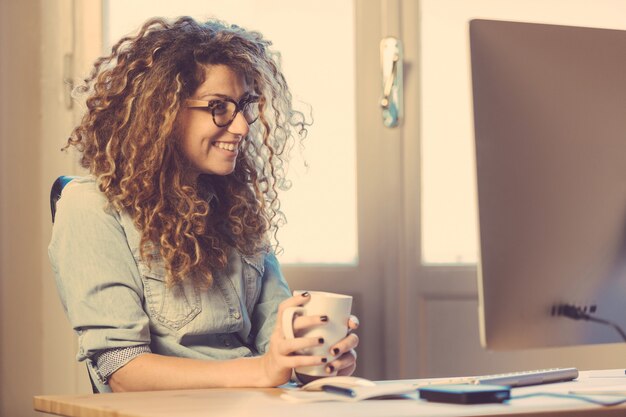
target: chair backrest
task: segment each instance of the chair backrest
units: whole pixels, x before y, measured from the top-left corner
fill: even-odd
[[[71,181],[77,177],[73,176],[59,176],[55,181],[51,187],[50,200],[50,206],[51,210],[52,222],[54,223],[56,211],[56,205],[61,196],[61,193],[64,187]]]

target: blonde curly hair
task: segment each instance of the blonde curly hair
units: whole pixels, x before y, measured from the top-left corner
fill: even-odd
[[[302,113],[293,109],[291,95],[274,53],[269,50],[270,43],[261,34],[215,20],[200,23],[188,16],[173,21],[157,18],[147,21],[136,35],[125,37],[113,46],[111,54],[97,60],[92,71],[77,92],[87,94],[87,110],[79,126],[74,129],[66,147],[75,146],[81,153],[81,165],[97,178],[97,184],[114,208],[128,212],[141,234],[141,257],[149,262],[161,256],[168,272],[168,283],[173,284],[188,279],[203,285],[211,285],[215,273],[225,268],[232,249],[249,256],[277,245],[276,231],[284,219],[276,191],[285,185],[286,156],[298,135],[303,139],[307,124]],[[233,173],[223,176],[202,174],[194,183],[184,175],[188,163],[180,148],[181,127],[178,122],[184,100],[190,97],[204,81],[206,65],[225,65],[248,80],[254,94],[259,96],[259,121],[253,125],[240,150]]]

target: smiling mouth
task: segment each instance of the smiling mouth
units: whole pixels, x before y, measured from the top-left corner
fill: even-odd
[[[214,142],[213,145],[221,149],[232,152],[235,152],[238,148],[237,144],[233,143],[225,142]]]

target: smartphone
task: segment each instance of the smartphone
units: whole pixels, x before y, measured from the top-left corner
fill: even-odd
[[[438,385],[430,387],[424,387],[419,389],[420,398],[424,399],[428,401],[461,404],[501,403],[506,400],[510,399],[510,387],[506,386],[478,384],[450,384],[448,385]]]

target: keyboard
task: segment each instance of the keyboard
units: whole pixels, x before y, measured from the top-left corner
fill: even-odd
[[[475,377],[478,384],[504,385],[514,387],[518,387],[568,381],[576,379],[579,375],[577,368],[552,368],[546,369],[514,372],[501,374],[487,375]]]
[[[418,386],[425,386],[445,384],[480,384],[503,385],[513,387],[518,387],[568,381],[576,379],[580,372],[575,368],[551,368],[547,369],[543,369],[527,371],[522,371],[498,374],[465,377],[440,378],[422,381],[415,384]]]

